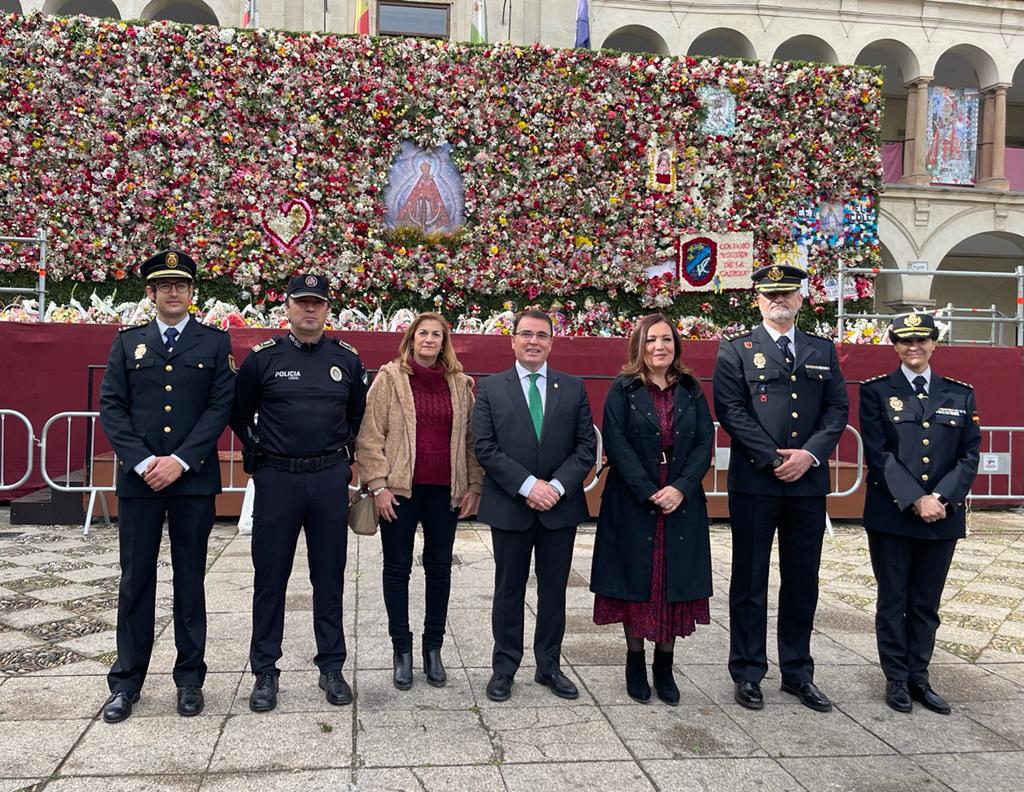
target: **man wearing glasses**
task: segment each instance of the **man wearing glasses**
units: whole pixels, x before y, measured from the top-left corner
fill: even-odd
[[[153,645],[158,555],[165,517],[168,523],[173,573],[173,620],[177,656],[172,676],[177,687],[177,712],[184,717],[198,715],[204,707],[206,619],[204,581],[208,541],[215,515],[215,496],[222,490],[216,444],[229,419],[234,382],[230,342],[227,333],[189,318],[196,264],[186,253],[169,249],[154,256],[140,265],[148,296],[155,304],[157,317],[146,325],[122,329],[113,343],[101,389],[100,410],[101,424],[117,456],[118,529],[121,572],[116,639],[118,656],[107,677],[111,694],[103,708],[103,719],[111,724],[129,717],[145,680]]]
[[[733,545],[730,587],[730,668],[737,704],[755,710],[764,706],[760,683],[768,669],[766,647],[768,582],[773,540],[778,528],[780,578],[777,631],[781,689],[811,709],[826,712],[833,708],[827,696],[815,686],[810,641],[818,594],[818,574],[826,517],[825,497],[829,490],[829,460],[847,423],[848,398],[833,341],[801,331],[794,324],[803,299],[799,286],[807,274],[797,267],[770,265],[753,272],[752,278],[763,322],[751,331],[722,339],[713,380],[716,418],[732,440],[728,477],[729,506]]]
[[[485,472],[478,518],[491,526],[495,568],[495,592],[492,605],[493,673],[485,692],[492,702],[510,699],[513,680],[523,657],[524,601],[532,556],[535,551],[538,593],[537,616],[533,645],[536,662],[535,681],[562,698],[577,699],[579,690],[560,670],[559,661],[565,626],[565,597],[577,525],[589,517],[582,483],[596,461],[596,439],[587,395],[582,379],[549,369],[546,362],[552,346],[552,323],[547,313],[530,309],[514,318],[512,348],[516,358],[514,367],[480,381],[472,422],[475,453]]]

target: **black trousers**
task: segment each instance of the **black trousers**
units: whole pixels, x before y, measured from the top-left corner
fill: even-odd
[[[526,531],[509,531],[492,528],[492,542],[495,561],[495,591],[492,608],[492,628],[494,643],[492,666],[494,671],[512,676],[517,672],[523,656],[525,591],[530,571],[531,554],[536,553],[535,567],[538,589],[537,616],[534,639],[534,653],[538,669],[542,674],[558,671],[561,645],[565,629],[565,598],[576,532],[576,526],[553,530],[546,528],[536,519]]]
[[[178,496],[146,498],[120,498],[118,502],[118,529],[121,572],[116,636],[117,658],[108,675],[109,690],[135,693],[141,690],[147,673],[154,641],[155,605],[158,555],[166,516],[168,524],[173,574],[173,623],[177,656],[172,675],[176,686],[203,686],[207,669],[204,659],[206,636],[205,577],[208,542],[215,516],[215,496]]]
[[[275,663],[281,658],[286,593],[300,529],[305,529],[310,580],[313,588],[313,625],[317,651],[314,662],[322,673],[341,669],[347,656],[342,618],[343,580],[347,557],[348,484],[352,473],[347,465],[339,464],[325,470],[311,473],[291,473],[268,467],[259,468],[254,475],[255,495],[253,518],[252,557],[254,567],[253,628],[250,650],[250,667],[254,674],[279,673]]]
[[[730,492],[729,499],[733,541],[730,589],[730,649],[729,668],[733,681],[759,682],[767,673],[767,616],[768,582],[773,539],[778,528],[780,577],[777,629],[779,661],[782,680],[790,685],[813,680],[814,664],[810,652],[810,640],[818,596],[818,577],[825,523],[825,496],[770,496]]]
[[[451,487],[439,485],[413,485],[410,498],[398,498],[395,522],[381,520],[380,533],[383,552],[382,584],[394,652],[412,652],[412,636],[409,623],[409,585],[417,524],[423,524],[423,565],[425,576],[425,613],[422,649],[440,649],[443,644],[450,591],[452,556],[458,513],[451,508]]]
[[[881,667],[888,681],[907,681],[920,685],[928,684],[928,668],[934,649],[936,632],[940,623],[938,612],[941,597],[957,540],[936,540],[918,539],[868,530],[867,534],[871,560],[878,587],[875,626]]]

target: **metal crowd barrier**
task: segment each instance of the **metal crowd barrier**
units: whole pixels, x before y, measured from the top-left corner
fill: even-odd
[[[1014,461],[1023,462],[1020,449],[1015,455],[1013,450],[1015,436],[1019,438],[1017,445],[1019,450],[1024,443],[1024,427],[996,426],[983,427],[981,428],[982,436],[982,447],[980,451],[978,474],[969,497],[970,502],[991,502],[1011,500],[1024,500],[1024,483],[1021,491],[1014,492]],[[1005,479],[1005,493],[993,492],[997,488],[995,478]],[[983,476],[988,480],[984,491],[977,492]],[[1005,433],[1005,443],[996,442],[997,437]],[[1005,445],[1005,450],[995,450],[1001,448]],[[984,440],[987,432],[987,444]]]
[[[34,434],[30,421],[22,413],[7,409],[0,409],[0,491],[17,489],[28,481],[33,470],[34,452]],[[6,482],[4,475],[7,457],[7,423],[9,418],[21,422],[26,428],[27,442],[25,462],[25,472],[18,480],[11,483]]]

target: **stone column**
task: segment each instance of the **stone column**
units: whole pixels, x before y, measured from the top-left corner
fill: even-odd
[[[1006,109],[1006,98],[1007,84],[997,84],[982,90],[983,106],[981,157],[978,186],[992,189],[1009,190],[1009,183],[1005,175]]]
[[[907,138],[905,143],[904,174],[898,182],[902,184],[917,185],[929,185],[930,177],[925,168],[925,159],[927,147],[927,130],[928,88],[933,80],[933,76],[921,76],[905,85],[908,91],[907,102]],[[910,152],[908,164],[907,148]]]

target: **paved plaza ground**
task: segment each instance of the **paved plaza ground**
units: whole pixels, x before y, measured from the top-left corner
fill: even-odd
[[[814,649],[817,682],[837,706],[828,714],[812,712],[779,691],[775,665],[764,682],[766,708],[755,713],[734,705],[727,668],[730,535],[725,525],[712,528],[715,583],[711,623],[677,645],[675,659],[682,700],[678,707],[633,703],[623,687],[624,644],[617,628],[593,626],[588,580],[594,531],[584,526],[577,540],[562,668],[581,688],[578,702],[564,702],[533,682],[530,653],[507,703],[494,704],[483,695],[489,672],[493,562],[487,530],[471,523],[458,532],[445,660],[450,674],[448,688],[428,687],[418,667],[413,690],[399,693],[390,683],[391,654],[380,584],[381,554],[377,538],[351,539],[346,581],[347,676],[355,691],[355,705],[338,708],[324,702],[313,666],[311,594],[302,545],[289,591],[279,705],[275,713],[256,715],[246,707],[252,679],[247,670],[252,580],[248,538],[222,522],[212,532],[207,583],[209,630],[206,711],[187,720],[175,715],[169,554],[164,546],[158,597],[158,636],[149,678],[131,719],[117,725],[104,724],[97,714],[107,692],[104,676],[113,659],[118,565],[116,530],[98,525],[87,539],[78,528],[13,527],[0,509],[0,792],[11,790],[286,790],[527,792],[534,790],[783,792],[1019,791],[1024,785],[1024,513],[983,512],[973,515],[973,534],[960,544],[946,588],[932,681],[954,706],[952,717],[942,717],[917,706],[909,716],[886,708],[873,635],[874,583],[863,533],[856,525],[837,525],[835,538],[826,538]],[[422,568],[415,567],[412,587],[415,618],[422,615]]]

